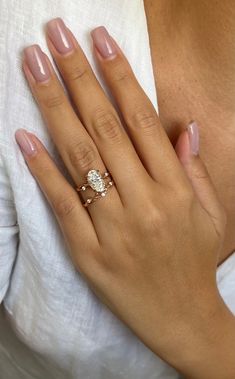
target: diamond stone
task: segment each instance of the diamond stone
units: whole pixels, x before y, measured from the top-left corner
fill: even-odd
[[[100,174],[99,170],[90,170],[87,175],[87,181],[90,186],[94,191],[99,192],[103,192],[105,189],[105,183]]]

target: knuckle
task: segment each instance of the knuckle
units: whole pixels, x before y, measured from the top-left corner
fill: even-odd
[[[48,152],[43,148],[41,151],[41,147],[37,154],[33,155],[30,159],[30,167],[34,174],[40,180],[45,180],[45,178],[50,177],[48,178],[54,177],[55,173],[55,168],[53,162],[48,155]]]
[[[161,227],[162,224],[164,220],[164,214],[161,214],[160,210],[155,206],[154,205],[150,207],[149,207],[147,213],[146,211],[144,216],[142,216],[141,225],[142,225],[144,234],[146,234],[150,236],[156,236],[157,233]]]
[[[70,147],[69,156],[71,162],[74,167],[79,167],[79,169],[83,171],[87,171],[93,164],[97,159],[97,155],[95,151],[95,148],[89,143],[82,141],[83,142],[78,142]]]
[[[122,135],[121,130],[120,123],[116,115],[112,111],[108,111],[103,109],[97,109],[95,113],[94,114],[94,120],[95,118],[94,125],[95,132],[99,135],[98,136],[104,137],[116,143],[121,141],[121,137]]]
[[[173,192],[172,200],[175,201],[176,199],[176,204],[182,204],[186,207],[187,204],[191,205],[190,204],[194,203],[195,199],[195,195],[193,189],[183,185],[178,185],[177,188],[173,189],[174,193]]]
[[[149,108],[148,104],[146,107],[140,106],[142,107],[135,107],[135,109],[126,117],[126,121],[129,128],[136,132],[139,131],[144,134],[147,135],[151,135],[151,136],[155,133],[157,133],[160,139],[161,137],[160,128],[158,127],[159,125],[159,121],[156,114],[154,110],[150,109]]]
[[[122,60],[117,60],[117,61],[113,63],[112,72],[112,78],[113,82],[117,82],[119,83],[126,82],[131,76],[131,70],[124,64]]]
[[[59,198],[53,205],[54,208],[56,213],[59,217],[70,216],[77,207],[78,203],[78,198],[70,195],[66,197],[64,193],[63,197]]]
[[[45,164],[40,164],[42,163],[38,161],[38,157],[36,155],[34,158],[33,156],[33,161],[32,161],[34,165],[35,169],[33,170],[35,171],[34,174],[38,179],[40,181],[45,180],[45,178],[52,177],[54,174],[54,172],[52,168]]]
[[[143,109],[136,112],[134,116],[135,122],[135,124],[138,128],[146,130],[153,129],[155,129],[157,125],[157,121],[156,116],[154,113],[154,112],[146,110]]]
[[[128,80],[129,76],[129,74],[126,70],[119,68],[119,70],[116,70],[113,75],[113,78],[114,82],[119,82],[117,83],[123,82],[127,80]]]
[[[83,67],[79,66],[74,66],[70,71],[66,73],[67,79],[71,82],[73,82],[85,79],[86,78],[89,76],[89,72],[88,67],[84,66]]]
[[[43,104],[46,108],[50,109],[57,108],[65,104],[64,96],[60,94],[51,94],[47,96],[46,96],[44,100],[43,99]]]
[[[199,181],[203,181],[208,180],[208,173],[206,169],[200,165],[194,165],[192,168],[192,173],[195,179],[197,179]]]
[[[36,157],[35,155],[33,163],[37,173],[37,177],[40,178],[48,177],[48,175],[50,175],[49,177],[51,177],[52,173],[53,173],[51,167],[50,167],[46,164],[42,164],[42,162],[39,162],[37,155]]]

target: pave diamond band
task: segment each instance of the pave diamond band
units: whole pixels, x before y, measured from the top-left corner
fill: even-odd
[[[86,208],[87,207],[94,202],[100,198],[105,197],[108,191],[108,189],[114,185],[112,178],[109,172],[106,171],[103,175],[101,174],[99,170],[93,169],[91,170],[90,170],[86,176],[86,182],[79,187],[76,188],[78,192],[84,192],[89,188],[91,188],[94,192],[94,196],[92,197],[87,198],[83,204]]]

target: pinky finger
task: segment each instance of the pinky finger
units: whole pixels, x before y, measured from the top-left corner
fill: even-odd
[[[83,251],[87,251],[87,249],[92,249],[98,242],[97,236],[89,214],[83,206],[76,191],[68,182],[59,170],[47,151],[43,145],[35,135],[23,129],[18,129],[15,134],[16,141],[20,147],[27,164],[32,174],[35,178],[51,206],[64,235],[70,247],[79,246]]]
[[[179,137],[175,148],[177,155],[180,160],[201,205],[211,217],[218,233],[223,235],[226,222],[226,215],[223,207],[217,195],[216,190],[206,167],[199,154],[199,130],[196,123],[192,121],[189,125],[187,130],[182,133]]]

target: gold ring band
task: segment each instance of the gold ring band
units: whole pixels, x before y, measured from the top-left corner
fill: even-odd
[[[103,198],[107,195],[108,189],[114,185],[114,183],[112,179],[111,174],[107,171],[103,174],[101,174],[99,170],[93,169],[87,173],[86,178],[86,182],[84,183],[80,186],[75,189],[79,192],[84,192],[89,188],[91,188],[94,192],[94,196],[89,198],[83,203],[84,207],[87,207],[94,202],[101,198]]]

